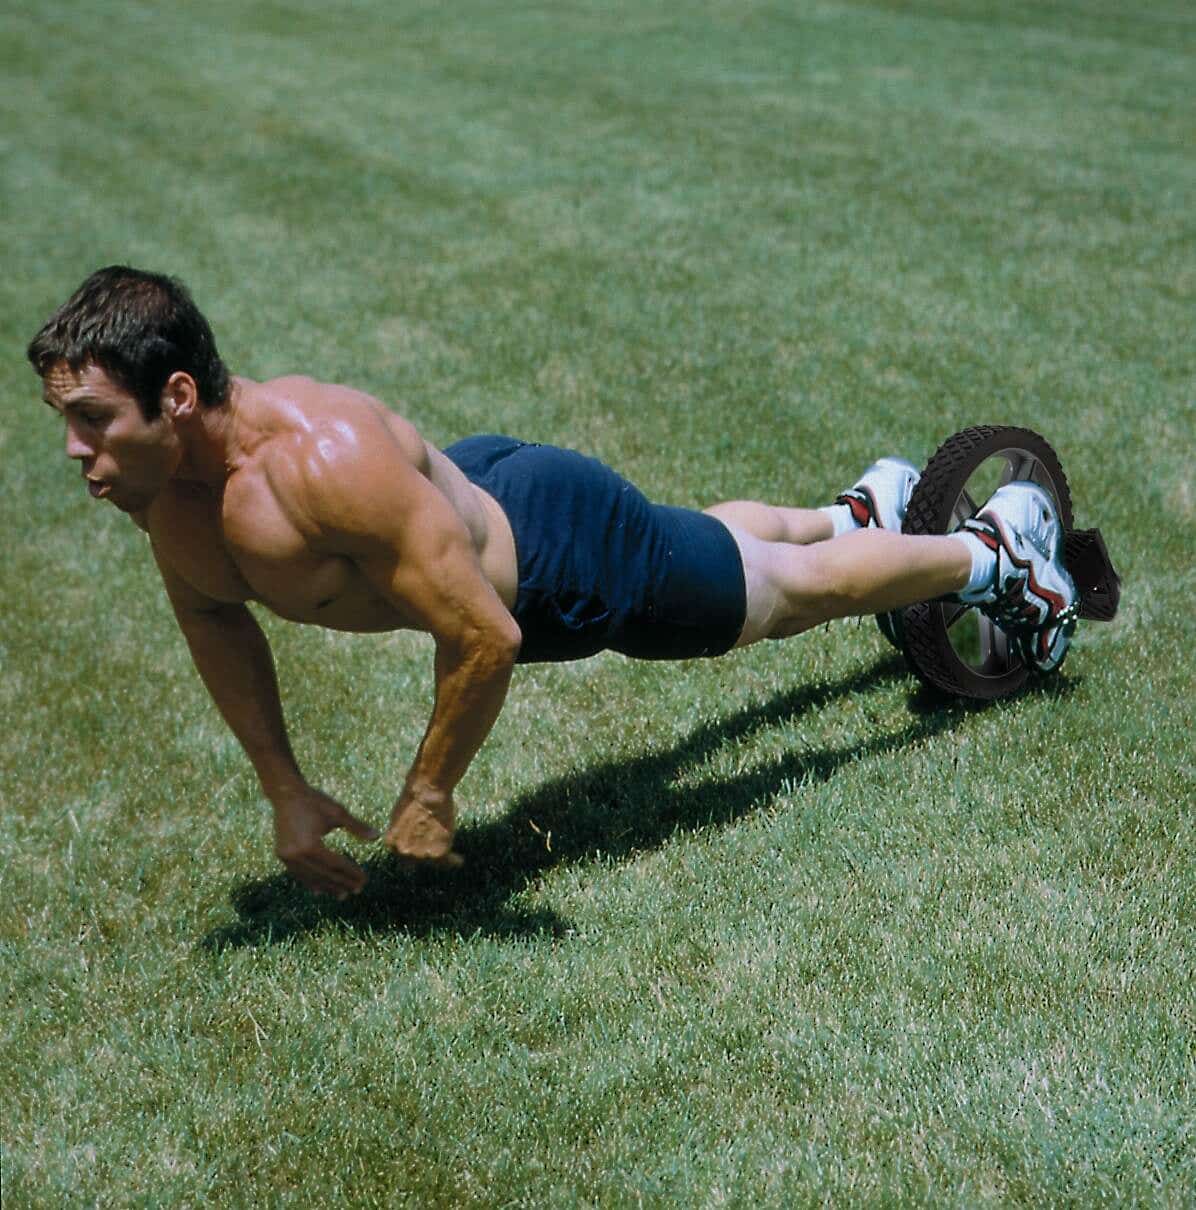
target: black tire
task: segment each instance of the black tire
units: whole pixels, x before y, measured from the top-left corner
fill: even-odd
[[[986,476],[999,475],[998,484],[1027,478],[1047,490],[1054,500],[1065,532],[1073,528],[1072,504],[1065,475],[1055,452],[1042,436],[1022,427],[976,426],[954,434],[933,454],[912,494],[902,531],[911,534],[948,534],[982,506],[993,488],[984,482]],[[910,668],[926,684],[953,696],[979,700],[993,700],[1018,691],[1031,673],[1012,642],[977,610],[941,601],[931,601],[889,615]],[[977,500],[968,489],[973,482],[979,482],[985,493]]]

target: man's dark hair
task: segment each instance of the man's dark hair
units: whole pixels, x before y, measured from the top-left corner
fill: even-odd
[[[210,327],[183,284],[176,279],[119,265],[100,269],[87,278],[66,303],[54,313],[29,344],[26,356],[41,377],[63,360],[75,371],[92,362],[137,399],[146,420],[159,416],[161,392],[172,373],[183,370],[195,380],[201,405],[215,406],[225,402],[230,390],[229,374],[218,353]]]

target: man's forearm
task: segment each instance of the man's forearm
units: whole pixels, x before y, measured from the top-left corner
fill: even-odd
[[[303,781],[287,738],[272,655],[265,635],[245,605],[228,605],[212,611],[177,611],[176,615],[189,647],[194,664],[219,711],[252,762],[266,796],[271,799]]]
[[[432,716],[406,781],[405,793],[421,798],[449,797],[492,728],[505,702],[518,645],[499,641],[485,641],[461,651],[438,645],[435,662],[436,693]]]
[[[462,859],[451,850],[456,821],[452,792],[492,727],[503,705],[518,647],[518,638],[513,636],[509,642],[496,638],[492,641],[481,641],[461,649],[438,644],[436,660],[436,698],[431,720],[399,799],[396,803],[386,835],[387,844],[400,855],[452,867],[460,865]]]

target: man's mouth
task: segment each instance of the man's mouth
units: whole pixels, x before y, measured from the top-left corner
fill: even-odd
[[[94,498],[99,499],[103,498],[110,493],[110,485],[94,479],[88,478],[87,482],[89,494]]]

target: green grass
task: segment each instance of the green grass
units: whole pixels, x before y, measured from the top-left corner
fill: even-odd
[[[1196,159],[1192,144],[1196,22],[1189,4],[1113,2],[491,3],[44,3],[0,6],[0,345],[3,595],[0,629],[0,928],[2,1172],[5,1205],[398,1205],[1191,1204],[1196,1198],[1196,923],[1192,456],[1196,445]],[[25,341],[87,271],[117,259],[171,271],[189,281],[235,370],[260,377],[293,370],[352,383],[395,403],[436,442],[493,429],[586,448],[676,504],[740,495],[823,503],[879,451],[925,459],[944,435],[973,422],[1030,424],[1061,450],[1083,524],[1100,524],[1126,580],[1123,610],[1112,626],[1086,626],[1058,679],[984,711],[945,704],[919,691],[870,625],[848,624],[704,665],[648,666],[611,657],[518,673],[504,717],[462,787],[464,873],[411,877],[368,849],[369,889],[344,907],[303,897],[270,857],[268,808],[191,670],[138,531],[86,498],[21,356]],[[427,716],[431,649],[421,637],[346,638],[269,622],[296,748],[314,781],[383,821]]]

